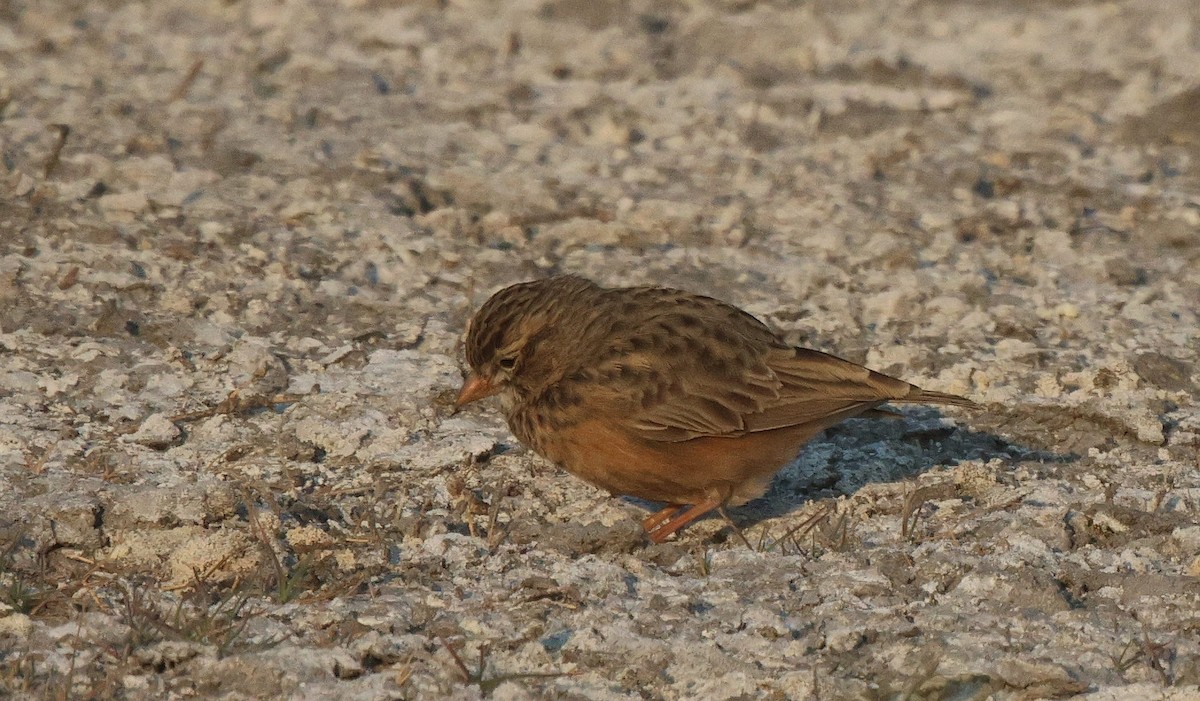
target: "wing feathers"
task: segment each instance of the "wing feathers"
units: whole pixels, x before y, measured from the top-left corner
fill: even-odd
[[[698,372],[699,368],[690,367],[681,386],[660,395],[660,401],[631,418],[630,425],[641,437],[661,441],[676,442],[704,436],[731,436],[803,425],[811,425],[815,432],[845,419],[865,414],[878,415],[877,407],[886,402],[919,402],[973,406],[974,402],[958,396],[921,389],[911,384],[828,354],[812,350],[777,346],[767,350],[756,369],[729,367],[730,372],[718,374]]]
[[[573,395],[594,398],[581,412],[623,415],[627,429],[645,440],[677,442],[708,436],[729,437],[808,424],[816,432],[843,419],[873,411],[887,401],[971,405],[967,399],[929,391],[825,353],[786,346],[759,320],[717,300],[659,288],[636,288],[600,301],[613,307],[612,313],[598,315],[606,321],[593,365],[595,369]]]

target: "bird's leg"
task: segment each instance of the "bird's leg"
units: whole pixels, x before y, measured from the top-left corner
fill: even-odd
[[[692,521],[721,506],[724,499],[713,497],[695,504],[681,513],[662,523],[653,530],[648,532],[650,540],[655,543],[660,543],[664,541],[671,535]],[[660,515],[655,513],[655,517]]]
[[[644,529],[647,533],[652,532],[679,512],[684,507],[679,504],[668,504],[667,506],[644,519],[642,524]]]

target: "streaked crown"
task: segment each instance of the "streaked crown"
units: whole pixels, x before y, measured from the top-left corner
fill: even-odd
[[[482,372],[493,362],[498,351],[520,345],[524,335],[531,333],[530,320],[541,319],[543,324],[557,319],[563,312],[562,303],[574,297],[601,290],[599,286],[581,277],[568,275],[515,284],[498,291],[482,306],[469,323],[465,345],[466,359],[475,372]]]

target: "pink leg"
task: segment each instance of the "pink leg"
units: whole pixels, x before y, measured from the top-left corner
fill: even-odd
[[[679,512],[683,507],[683,505],[677,504],[668,504],[667,506],[644,519],[643,522],[643,528],[648,533],[655,530]]]
[[[664,522],[658,518],[662,513],[661,511],[650,518],[659,520],[654,529],[646,529],[652,542],[659,543],[665,541],[668,537],[694,520],[720,507],[724,501],[716,498],[711,498],[693,505],[682,513],[674,516]]]

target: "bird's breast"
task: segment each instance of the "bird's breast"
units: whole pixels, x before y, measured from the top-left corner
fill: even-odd
[[[774,472],[793,458],[801,445],[812,433],[778,432],[729,438],[707,437],[678,442],[649,441],[634,436],[623,428],[619,419],[595,417],[562,425],[554,425],[536,408],[528,407],[509,416],[509,424],[515,436],[538,454],[576,476],[611,493],[673,503],[694,503],[714,496],[732,503],[741,503],[761,495]]]

